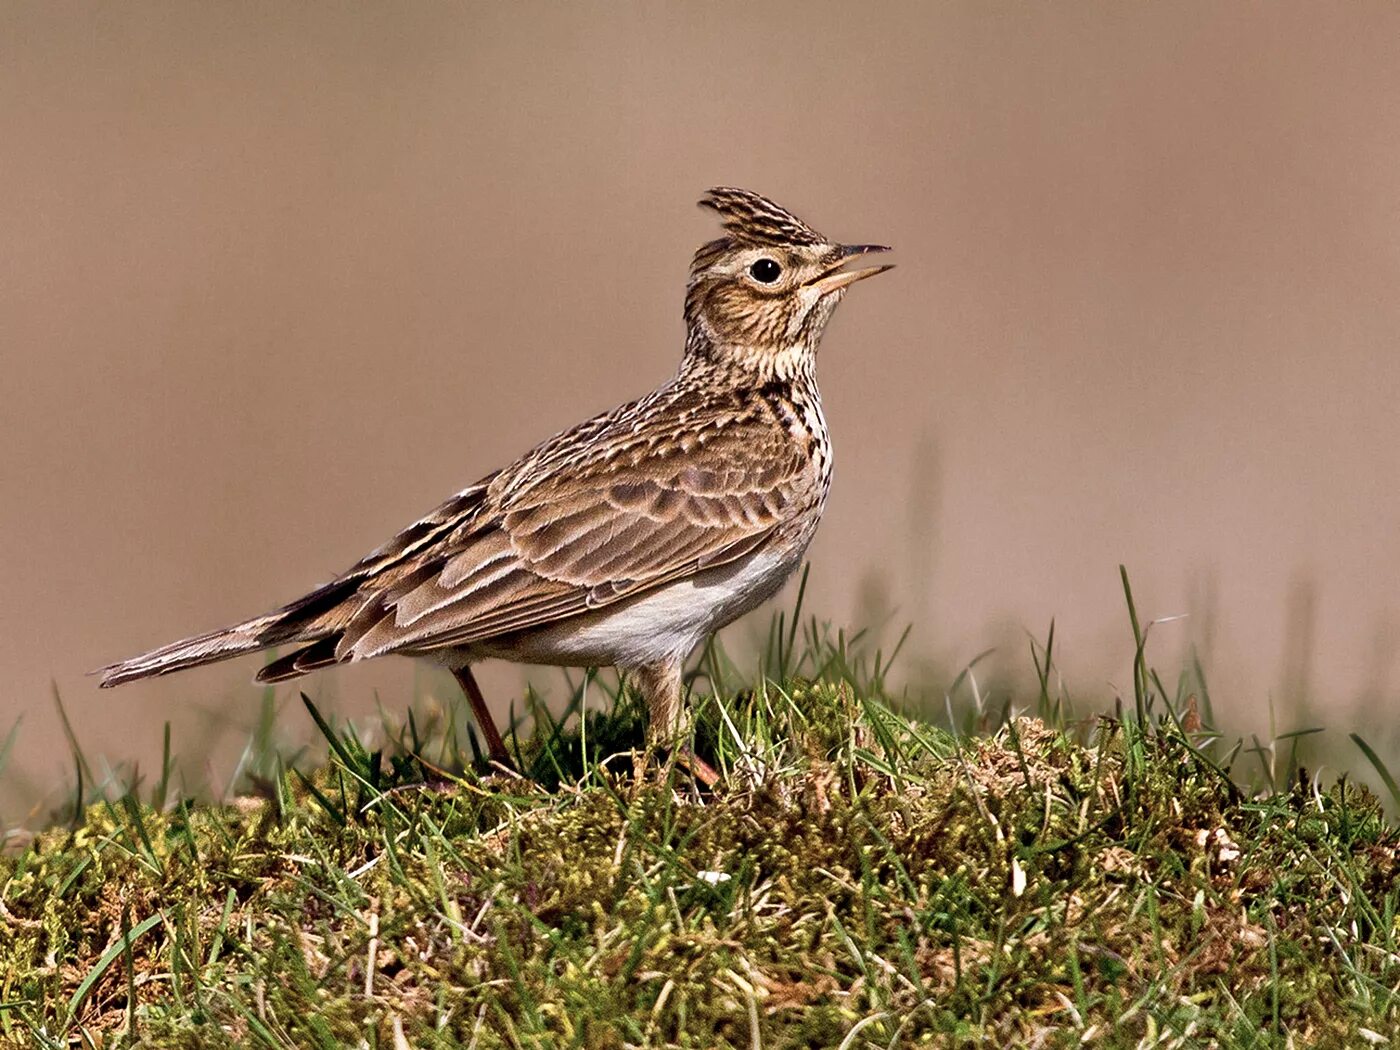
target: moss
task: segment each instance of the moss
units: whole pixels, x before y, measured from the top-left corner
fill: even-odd
[[[318,1045],[509,1046],[831,1047],[855,1035],[851,1046],[1135,1044],[1168,1037],[1178,1045],[1355,1045],[1363,1030],[1396,1031],[1397,837],[1372,796],[1353,786],[1242,798],[1177,730],[1105,723],[1088,747],[1034,720],[1016,720],[992,736],[956,741],[859,699],[847,684],[797,682],[736,697],[728,714],[767,749],[732,766],[728,787],[706,795],[685,781],[592,770],[576,785],[549,791],[513,780],[468,776],[453,786],[363,788],[367,770],[334,763],[306,779],[285,778],[274,800],[156,812],[131,800],[91,807],[77,830],[52,829],[0,864],[0,1032],[15,1046],[82,1035],[92,1045],[122,1045],[133,1028],[145,1046]],[[160,918],[122,950],[123,934],[154,914]]]

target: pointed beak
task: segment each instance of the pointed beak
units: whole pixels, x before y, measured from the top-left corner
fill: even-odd
[[[835,255],[837,260],[833,269],[808,285],[823,295],[841,290],[859,281],[893,269],[893,264],[888,264],[851,270],[844,270],[840,268],[851,260],[868,254],[889,251],[888,247],[883,245],[864,244],[862,245],[838,245]]]

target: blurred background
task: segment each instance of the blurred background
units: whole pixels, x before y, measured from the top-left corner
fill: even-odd
[[[1131,685],[1132,647],[1117,566],[1128,565],[1143,619],[1189,615],[1153,629],[1150,657],[1169,674],[1198,652],[1225,729],[1264,735],[1313,724],[1362,729],[1384,754],[1400,748],[1400,485],[1400,11],[1391,5],[840,3],[661,5],[9,4],[0,9],[0,377],[0,742],[18,719],[0,797],[8,821],[63,798],[73,777],[53,695],[89,754],[154,767],[165,721],[192,777],[222,783],[258,715],[257,658],[99,694],[87,669],[266,609],[330,577],[439,500],[559,429],[663,381],[679,360],[682,288],[690,254],[716,227],[693,203],[713,183],[754,187],[837,238],[894,244],[899,269],[848,296],[823,345],[821,380],[837,450],[837,483],[813,555],[808,607],[840,624],[913,625],[904,666],[909,691],[938,705],[956,670],[992,645],[1005,666],[1029,670],[1028,638],[1057,623],[1057,657],[1071,694],[1107,702]],[[349,716],[401,707],[420,684],[409,662],[386,660],[303,681],[312,694]],[[504,665],[484,677],[501,704],[520,694],[522,671]]]

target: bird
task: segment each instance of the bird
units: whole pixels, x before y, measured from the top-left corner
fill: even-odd
[[[494,763],[510,768],[509,754],[470,668],[482,659],[581,667],[615,666],[646,702],[648,748],[681,748],[688,723],[683,694],[684,661],[710,634],[774,596],[802,561],[823,513],[832,480],[832,446],[816,379],[817,349],[834,310],[852,285],[893,268],[889,264],[852,268],[853,263],[887,246],[833,242],[774,201],[746,189],[718,186],[698,201],[717,214],[723,233],[694,252],[684,297],[685,344],[677,373],[651,392],[563,431],[449,498],[329,582],[264,615],[163,646],[96,670],[103,688],[275,648],[280,653],[256,673],[258,683],[284,682],[323,668],[398,653],[446,666],[464,691]]]

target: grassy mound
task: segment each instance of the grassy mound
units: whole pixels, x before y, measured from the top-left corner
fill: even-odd
[[[1144,660],[1145,640],[1123,575],[1136,649],[1130,712],[1070,725],[1072,701],[1052,688],[1053,633],[1034,651],[1039,719],[990,715],[969,669],[976,705],[954,735],[899,712],[884,688],[887,660],[854,656],[853,640],[776,619],[756,688],[735,689],[735,669],[713,645],[694,674],[697,751],[726,775],[718,791],[701,790],[682,770],[637,764],[643,721],[635,699],[614,685],[604,713],[589,711],[587,677],[557,719],[530,697],[535,733],[515,754],[528,779],[486,769],[470,732],[463,749],[453,723],[410,718],[372,751],[352,729],[335,730],[306,702],[328,745],[321,762],[278,754],[269,717],[253,739],[240,778],[251,790],[232,801],[173,799],[171,762],[151,788],[98,789],[75,747],[80,783],[70,820],[0,858],[0,1043],[21,1047],[814,1047],[984,1046],[1217,1047],[1389,1045],[1400,1036],[1400,835],[1372,794],[1343,778],[1328,788],[1296,766],[1299,732],[1280,739],[1289,748],[1226,746],[1204,724],[1210,697],[1198,667],[1170,693]],[[1400,789],[1374,751],[1353,737],[1398,803]],[[1240,757],[1260,759],[1251,784]]]
[[[1324,790],[1306,780],[1261,797],[1241,793],[1211,757],[1208,737],[1173,717],[1099,721],[1080,741],[1035,719],[1012,719],[994,733],[957,738],[899,715],[848,682],[790,680],[702,704],[701,750],[728,770],[725,787],[703,793],[679,772],[635,778],[623,746],[637,739],[637,716],[625,696],[611,714],[543,732],[520,757],[545,783],[471,772],[443,781],[412,744],[371,754],[352,733],[336,735],[330,761],[309,776],[282,770],[234,805],[153,805],[131,794],[87,807],[73,826],[44,832],[20,854],[0,859],[0,1036],[17,1046],[718,1047],[895,1047],[908,1045],[1353,1046],[1385,1042],[1400,1030],[1396,879],[1400,842],[1372,795],[1346,783]]]

